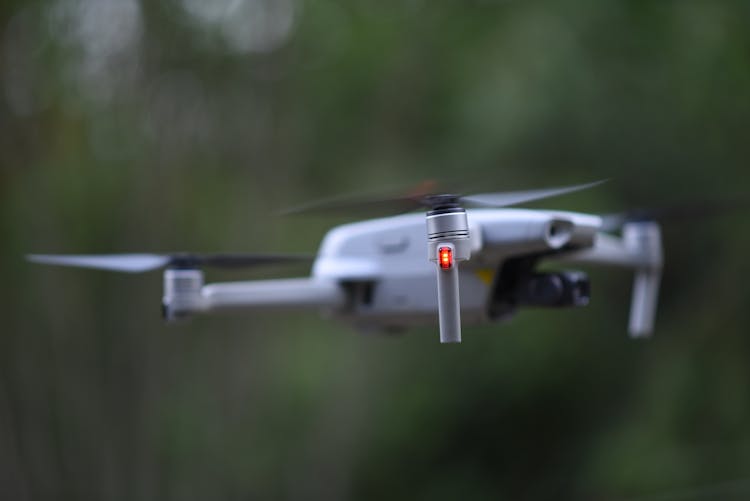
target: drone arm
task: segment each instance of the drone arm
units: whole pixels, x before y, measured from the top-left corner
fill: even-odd
[[[461,329],[460,308],[459,285],[458,268],[455,264],[448,269],[442,269],[438,264],[437,269],[437,284],[440,337],[441,343],[461,343]]]
[[[655,222],[627,223],[623,228],[623,237],[625,244],[633,253],[646,256],[647,263],[637,268],[635,273],[632,296],[629,327],[630,337],[647,337],[651,335],[656,313],[663,261],[661,234],[659,225]]]
[[[209,284],[203,287],[201,293],[209,309],[217,309],[238,307],[277,308],[281,309],[314,308],[343,306],[346,298],[343,290],[337,283],[306,278],[284,279]]]
[[[560,256],[557,260],[568,263],[612,265],[634,269],[635,273],[633,286],[629,325],[630,337],[648,337],[652,332],[657,306],[663,259],[660,226],[653,222],[637,222],[624,225],[622,239],[602,233],[598,234],[593,247]]]
[[[589,264],[609,266],[617,266],[625,268],[638,268],[649,265],[649,260],[647,256],[635,251],[625,244],[625,240],[611,235],[601,233],[596,235],[593,247],[560,254],[552,256],[556,261],[575,264]]]
[[[234,308],[253,309],[279,309],[334,308],[343,307],[346,303],[346,293],[337,282],[310,278],[299,278],[203,284],[203,273],[198,270],[166,270],[164,276],[164,295],[163,302],[166,319],[170,319],[191,314]]]

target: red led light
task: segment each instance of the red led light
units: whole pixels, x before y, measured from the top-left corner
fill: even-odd
[[[449,247],[441,247],[438,249],[439,259],[439,264],[441,269],[450,269],[453,265],[453,258],[452,249]]]

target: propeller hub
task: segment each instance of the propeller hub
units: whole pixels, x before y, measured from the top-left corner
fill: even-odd
[[[431,208],[431,212],[441,210],[460,209],[459,201],[461,196],[453,194],[431,194],[423,197],[421,201],[423,205]]]
[[[186,253],[177,253],[170,256],[169,269],[186,270],[197,268],[200,264],[197,259],[193,255]]]

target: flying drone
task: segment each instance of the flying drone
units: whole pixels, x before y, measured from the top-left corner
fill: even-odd
[[[31,262],[135,273],[163,269],[163,318],[170,320],[227,309],[270,310],[316,309],[364,329],[389,331],[439,323],[440,343],[461,343],[461,326],[505,320],[524,307],[581,307],[590,303],[589,277],[581,271],[539,271],[540,264],[583,265],[592,264],[627,268],[635,272],[628,330],[631,337],[649,337],[653,331],[663,259],[660,225],[656,221],[623,215],[601,216],[574,212],[509,208],[530,202],[592,188],[601,182],[539,190],[464,195],[422,192],[386,199],[356,200],[336,200],[300,207],[289,212],[340,211],[367,208],[399,214],[340,225],[328,230],[315,256],[284,254],[182,254],[28,255]],[[296,262],[312,262],[312,271],[309,277],[215,283],[205,283],[203,267],[237,268]]]

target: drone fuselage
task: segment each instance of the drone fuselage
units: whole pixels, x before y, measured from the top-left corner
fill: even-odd
[[[343,225],[330,230],[324,239],[313,267],[312,279],[338,283],[347,290],[349,301],[346,307],[335,310],[338,315],[361,327],[380,327],[393,329],[423,324],[434,324],[437,319],[437,293],[435,287],[435,266],[428,261],[424,215],[416,213]],[[584,214],[513,209],[473,209],[467,211],[470,228],[471,259],[460,267],[460,291],[462,319],[465,324],[474,324],[492,320],[489,310],[494,283],[503,261],[513,257],[555,253],[559,251],[592,247],[601,218]]]

